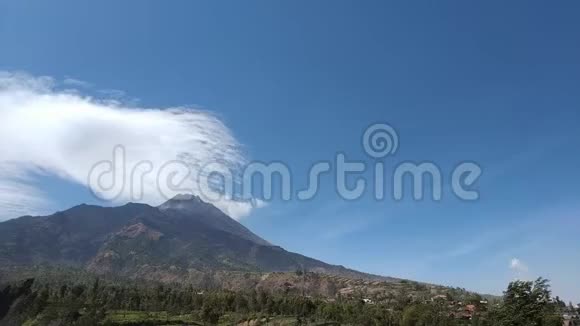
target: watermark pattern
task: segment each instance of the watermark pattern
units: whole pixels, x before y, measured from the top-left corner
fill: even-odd
[[[387,124],[373,124],[366,129],[363,135],[362,144],[365,151],[368,155],[376,159],[384,158],[389,155],[394,155],[398,149],[399,143],[399,139],[398,134],[394,128]]]
[[[320,192],[323,177],[328,174],[333,180],[337,195],[344,200],[357,200],[370,191],[376,200],[385,200],[389,189],[393,201],[402,201],[411,194],[413,200],[423,200],[428,192],[433,201],[442,201],[445,181],[449,183],[451,193],[460,200],[469,201],[478,200],[480,195],[476,185],[482,173],[481,167],[473,161],[458,162],[450,173],[444,173],[436,163],[431,161],[414,162],[406,161],[399,162],[389,171],[385,166],[385,161],[395,155],[399,147],[399,134],[390,124],[378,123],[367,127],[362,134],[362,147],[368,156],[367,160],[349,161],[345,153],[339,152],[330,160],[317,161],[304,173],[298,174],[307,176],[307,188],[297,189],[293,184],[296,176],[285,162],[275,161],[267,163],[254,161],[235,171],[225,162],[207,162],[194,168],[185,160],[173,160],[156,167],[151,161],[140,161],[132,166],[127,166],[126,150],[121,144],[114,148],[111,160],[106,160],[96,163],[89,172],[88,184],[93,194],[102,199],[114,200],[129,192],[131,200],[139,201],[143,199],[146,191],[156,191],[164,198],[169,199],[176,193],[193,193],[210,202],[218,201],[225,198],[246,201],[252,200],[259,193],[260,200],[269,201],[274,200],[274,193],[278,193],[281,200],[299,200],[304,201],[312,199]],[[450,180],[444,180],[444,175],[449,175]]]

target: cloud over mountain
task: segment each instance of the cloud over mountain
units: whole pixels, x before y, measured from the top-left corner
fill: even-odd
[[[50,175],[91,188],[95,194],[115,203],[134,201],[157,205],[178,193],[187,192],[198,194],[215,192],[204,168],[211,163],[214,170],[234,178],[246,161],[240,145],[231,132],[217,117],[205,111],[186,107],[162,108],[143,108],[126,105],[116,98],[97,98],[86,94],[86,90],[70,89],[80,83],[59,82],[49,77],[37,77],[22,73],[0,72],[0,220],[27,214],[47,213],[51,208],[50,198],[35,180],[35,175]],[[233,200],[230,193],[227,198],[215,199],[213,203],[232,217],[241,218],[252,210],[252,203]]]

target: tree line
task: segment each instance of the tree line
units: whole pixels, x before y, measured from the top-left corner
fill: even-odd
[[[286,295],[259,291],[236,292],[220,290],[202,290],[181,284],[149,284],[108,282],[97,279],[90,282],[51,281],[30,279],[6,285],[0,291],[0,325],[131,325],[130,315],[136,311],[148,314],[142,321],[134,321],[135,325],[177,324],[217,325],[227,319],[233,324],[249,320],[267,323],[269,319],[278,316],[292,316],[296,325],[309,325],[323,322],[338,325],[433,326],[561,326],[560,303],[552,297],[548,281],[541,278],[535,281],[515,281],[509,284],[500,304],[488,306],[479,304],[479,298],[474,298],[474,313],[467,318],[457,314],[447,301],[418,301],[404,294],[389,303],[370,304],[358,299],[338,296],[334,299],[314,298],[298,295]],[[112,314],[118,319],[111,319]]]

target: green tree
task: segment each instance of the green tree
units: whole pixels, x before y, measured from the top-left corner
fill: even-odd
[[[203,322],[210,325],[217,325],[219,321],[220,317],[220,314],[217,309],[213,304],[205,304],[205,302],[203,308],[202,306],[201,317]]]
[[[496,313],[494,325],[503,326],[562,326],[562,321],[561,317],[557,315],[557,305],[551,297],[550,285],[548,280],[539,277],[535,282],[518,280],[510,283],[507,289],[504,293],[504,302]]]

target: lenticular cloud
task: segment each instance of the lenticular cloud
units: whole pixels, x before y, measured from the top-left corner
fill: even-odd
[[[136,201],[157,205],[171,196],[184,191],[199,194],[213,191],[208,178],[200,177],[205,166],[219,166],[223,175],[235,176],[245,162],[240,146],[229,130],[218,118],[207,112],[189,108],[144,108],[127,107],[117,100],[98,99],[84,94],[79,90],[65,89],[71,84],[59,83],[49,77],[35,77],[25,74],[0,72],[0,219],[12,218],[20,215],[44,213],[51,209],[50,198],[45,194],[51,189],[44,189],[34,182],[34,175],[47,174],[86,186],[99,196],[117,203]],[[216,205],[234,218],[239,218],[249,213],[252,207],[251,203],[232,200],[231,195],[221,196],[212,196]]]

